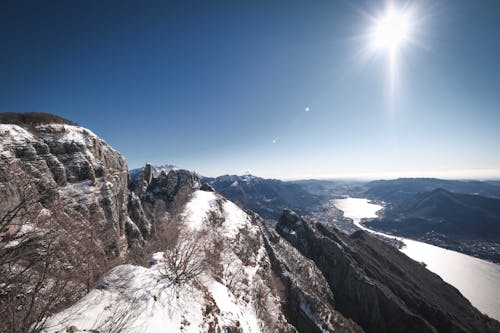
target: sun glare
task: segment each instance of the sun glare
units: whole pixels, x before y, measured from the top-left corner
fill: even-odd
[[[382,48],[393,51],[399,48],[401,44],[408,40],[410,31],[410,19],[409,14],[403,12],[399,12],[393,8],[389,8],[385,15],[376,22],[373,34],[374,43],[377,48]]]
[[[400,58],[402,55],[405,44],[410,44],[414,43],[413,37],[415,28],[414,8],[408,7],[398,8],[390,4],[381,16],[376,17],[372,17],[372,24],[367,37],[369,37],[368,49],[371,54],[384,53],[387,58],[388,66],[388,87],[391,99],[392,100],[395,94],[398,85],[399,67]]]

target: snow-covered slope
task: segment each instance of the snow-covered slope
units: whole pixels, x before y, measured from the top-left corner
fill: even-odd
[[[168,269],[161,252],[153,256],[150,267],[124,265],[116,267],[106,274],[95,288],[75,305],[52,317],[47,322],[45,332],[61,332],[72,326],[81,330],[98,329],[107,326],[112,319],[123,317],[121,332],[211,332],[226,331],[230,329],[241,332],[253,332],[270,331],[266,328],[275,327],[282,331],[293,331],[282,312],[278,292],[268,285],[272,274],[270,264],[259,229],[252,217],[235,205],[214,192],[195,191],[176,222],[180,227],[180,239],[191,239],[195,236],[197,244],[202,244],[203,251],[198,254],[205,257],[203,271],[195,278],[182,283],[177,283],[166,273]],[[265,318],[272,318],[273,322],[266,322]]]

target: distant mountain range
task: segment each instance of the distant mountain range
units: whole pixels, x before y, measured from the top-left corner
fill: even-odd
[[[319,204],[321,200],[321,196],[308,192],[300,185],[275,179],[267,179],[254,176],[250,174],[240,176],[234,175],[226,175],[214,178],[205,177],[200,180],[204,183],[209,183],[215,190],[234,202],[238,202],[248,209],[255,211],[264,218],[271,219],[277,219],[280,215],[284,208],[289,208],[294,210],[303,215],[309,214],[313,208]]]
[[[450,192],[468,194],[476,194],[488,197],[500,198],[500,186],[495,182],[473,181],[449,180],[430,178],[400,178],[393,180],[380,180],[369,182],[362,186],[363,194],[369,198],[381,200],[396,204],[403,203],[418,193],[433,191],[438,188],[444,189]]]
[[[425,241],[431,243],[463,252],[500,263],[500,199],[486,197],[479,195],[455,193],[439,188],[428,192],[418,193],[405,201],[386,209],[380,220],[372,221],[365,224],[375,229]]]
[[[436,189],[432,191],[417,194],[409,201],[386,213],[380,225],[392,226],[400,232],[418,234],[432,231],[464,237],[490,238],[500,240],[500,199],[489,198],[478,195],[463,194],[453,193],[443,189]]]
[[[454,288],[419,263],[363,231],[348,235],[285,209],[276,224],[269,223],[250,210],[242,210],[205,183],[209,183],[234,200],[272,216],[284,206],[306,209],[315,205],[322,196],[308,192],[298,184],[261,178],[250,175],[200,179],[196,173],[171,166],[155,167],[148,165],[138,171],[129,172],[124,157],[91,131],[47,114],[0,115],[0,293],[0,313],[12,314],[0,319],[0,332],[146,332],[381,332],[499,332],[500,323],[482,314]]]
[[[172,170],[179,170],[180,168],[174,165],[168,164],[157,166],[151,165],[152,177],[158,177],[163,171],[166,175],[167,174]],[[144,170],[144,167],[139,167],[141,168],[137,168],[129,170],[129,174],[132,180],[136,180],[140,177]]]

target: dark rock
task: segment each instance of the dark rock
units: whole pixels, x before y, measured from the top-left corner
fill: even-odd
[[[215,189],[210,185],[206,183],[203,183],[200,189],[200,190],[210,192],[215,192]]]
[[[122,242],[125,227],[127,227],[128,243],[143,243],[143,238],[149,235],[148,221],[134,205],[130,210],[134,215],[134,219],[140,224],[140,228],[133,226],[134,222],[130,219],[127,205],[135,203],[128,200],[130,192],[127,186],[128,171],[123,157],[91,132],[78,126],[55,124],[47,125],[32,125],[26,126],[8,125],[0,134],[2,144],[0,167],[5,175],[14,175],[1,181],[1,185],[5,190],[0,193],[0,209],[10,207],[18,201],[27,184],[34,184],[32,195],[40,195],[44,198],[43,202],[49,203],[57,197],[61,198],[64,208],[70,215],[74,212],[78,216],[102,226],[107,226],[118,242]],[[125,248],[117,244],[116,249]],[[20,134],[24,139],[17,138]]]
[[[283,284],[285,294],[283,307],[288,320],[299,332],[362,332],[363,330],[358,324],[339,313],[335,306],[334,296],[323,275],[314,262],[301,254],[297,249],[262,223],[261,231],[263,231],[265,248],[271,261],[271,268]],[[290,215],[294,219],[294,213],[289,211]]]
[[[153,177],[146,190],[142,196],[151,202],[158,199],[162,200],[166,205],[168,209],[178,195],[187,195],[200,188],[199,177],[193,172],[186,170],[171,170],[167,175],[162,171],[158,177]],[[141,198],[141,190],[135,193]],[[144,181],[139,178],[139,182]]]
[[[365,232],[360,231],[349,236],[319,224],[310,223],[302,218],[297,222],[296,215],[285,212],[276,227],[277,231],[303,254],[314,261],[325,277],[335,297],[335,308],[345,316],[353,319],[368,332],[497,332],[500,328],[500,323],[482,314],[476,309],[453,287],[444,282],[440,277],[424,268],[420,263],[414,261],[396,249],[372,237]]]

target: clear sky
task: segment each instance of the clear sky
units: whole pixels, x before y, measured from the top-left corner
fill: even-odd
[[[500,177],[500,2],[467,0],[394,2],[394,8],[412,11],[411,34],[398,53],[397,79],[391,91],[387,52],[369,50],[375,20],[382,17],[388,5],[386,1],[142,1],[38,1],[1,1],[0,6],[0,112],[50,112],[68,118],[94,131],[125,156],[130,167],[137,167],[147,162],[158,164],[172,163],[211,176],[229,173],[241,174],[248,170],[259,176],[282,178],[429,176],[478,178]]]

